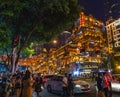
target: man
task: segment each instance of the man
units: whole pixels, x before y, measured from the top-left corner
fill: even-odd
[[[109,87],[109,82],[108,81],[106,72],[104,73],[103,74],[103,82],[102,83],[103,89],[105,96],[106,97],[108,97]]]
[[[67,74],[66,72],[63,78],[63,95],[66,97],[68,97],[68,81]]]
[[[109,84],[109,88],[108,91],[109,97],[112,97],[112,87],[111,86],[112,76],[110,72],[109,73],[107,69],[106,72],[106,76]]]
[[[98,73],[98,77],[96,79],[97,85],[96,89],[97,97],[103,97],[104,94],[102,89],[103,89],[102,83],[103,81],[103,74],[102,73]]]
[[[38,73],[38,75],[35,81],[35,92],[37,93],[37,97],[41,97],[40,94],[41,90],[42,92],[41,86],[43,83],[41,75],[41,73]]]

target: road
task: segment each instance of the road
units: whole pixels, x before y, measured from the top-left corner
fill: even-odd
[[[96,97],[96,93],[94,88],[92,86],[92,91],[88,93],[84,93],[75,95],[74,97]],[[56,94],[48,93],[47,90],[43,90],[41,93],[41,97],[61,97],[61,96]],[[113,93],[113,97],[120,97],[120,93]],[[35,91],[33,94],[33,97],[37,97]]]
[[[96,92],[95,88],[94,83],[90,83],[91,87],[91,91],[88,93],[83,93],[75,95],[74,97],[96,97]],[[41,93],[41,97],[61,97],[61,95],[56,94],[48,93],[46,89],[44,89]],[[113,97],[120,97],[120,93],[117,93],[113,92]],[[35,91],[33,94],[33,97],[37,97]]]
[[[61,95],[53,94],[49,93],[45,90],[41,93],[41,97],[61,97]],[[73,97],[95,97],[95,94],[93,93],[84,93],[82,94],[78,94]],[[37,97],[36,94],[37,93],[32,94],[35,95],[32,97]]]

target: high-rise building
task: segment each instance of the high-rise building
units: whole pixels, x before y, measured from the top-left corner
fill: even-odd
[[[115,20],[112,19],[107,21],[106,24],[106,28],[108,43],[108,47],[112,48],[116,47],[120,47],[120,18]]]
[[[101,50],[102,47],[103,49],[105,45],[105,41],[106,41],[103,34],[104,34],[103,28],[104,26],[103,22],[100,21],[95,18],[91,15],[86,16],[88,15],[86,15],[82,12],[81,12],[78,24],[73,30],[72,33],[79,37],[76,37],[76,41],[73,41],[81,45],[80,47],[79,45],[80,49],[85,49],[85,51],[90,52],[91,52],[91,53],[96,51],[96,52]]]
[[[120,0],[105,0],[104,4],[105,8],[105,19],[108,20],[112,18],[112,19],[116,19],[120,17]]]

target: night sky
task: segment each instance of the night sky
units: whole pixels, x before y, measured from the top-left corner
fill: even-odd
[[[84,9],[84,10],[87,15],[90,14],[91,14],[96,18],[99,20],[105,21],[104,20],[104,9],[103,4],[104,0],[78,0],[78,3],[85,8]]]

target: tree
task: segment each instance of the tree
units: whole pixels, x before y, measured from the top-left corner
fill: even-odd
[[[24,48],[21,53],[22,58],[26,58],[31,57],[34,53],[33,45],[32,42],[29,46]]]
[[[61,32],[71,26],[73,22],[77,17],[81,9],[81,7],[77,4],[77,0],[0,0],[0,24],[1,22],[0,29],[0,33],[1,35],[1,30],[4,35],[5,35],[9,33],[11,35],[12,39],[12,44],[11,63],[13,68],[12,69],[13,73],[14,72],[14,68],[17,64],[20,54],[21,50],[32,42],[48,42],[54,37],[55,37]],[[17,36],[18,38],[18,45],[14,47],[13,44],[14,40]],[[12,35],[11,33],[12,31]]]

